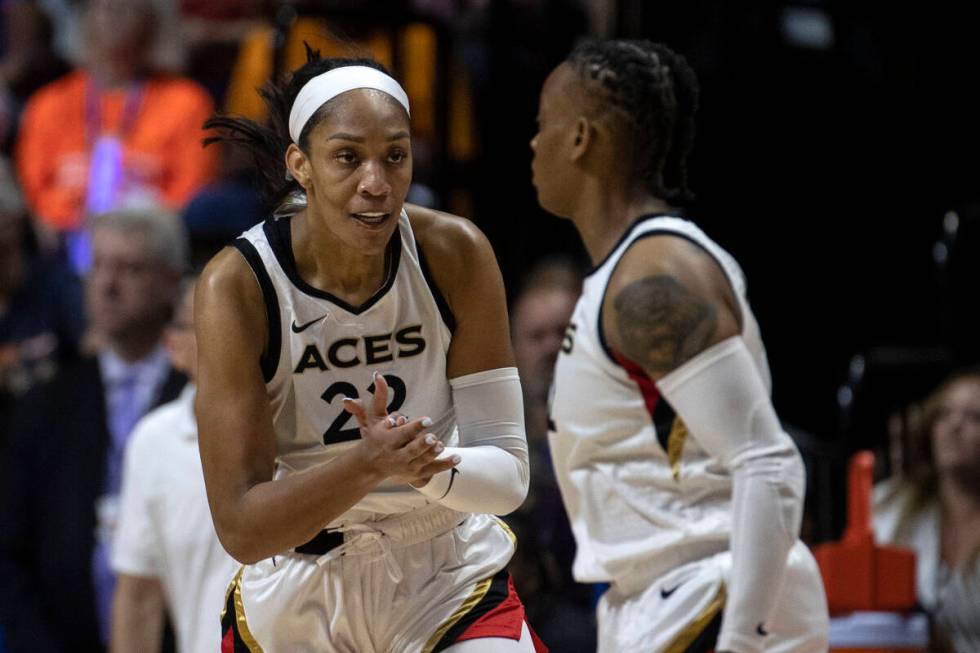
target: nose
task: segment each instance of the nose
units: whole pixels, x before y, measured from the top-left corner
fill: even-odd
[[[365,196],[380,197],[387,195],[391,190],[391,186],[388,181],[386,171],[384,165],[379,162],[370,162],[364,166],[364,171],[358,186],[358,193]]]

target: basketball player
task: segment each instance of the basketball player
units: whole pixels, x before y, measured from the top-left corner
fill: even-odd
[[[546,80],[540,97],[539,131],[532,141],[534,183],[542,207],[574,222],[595,265],[584,284],[557,363],[549,436],[559,482],[578,546],[573,571],[578,581],[611,583],[598,606],[600,652],[708,651],[814,653],[826,651],[827,607],[814,558],[797,539],[804,494],[804,476],[800,455],[775,416],[769,397],[770,377],[758,327],[746,299],[745,282],[737,263],[673,206],[688,199],[685,160],[691,148],[698,89],[694,74],[684,60],[662,45],[641,41],[612,41],[581,44]]]
[[[275,217],[249,230],[208,264],[199,283],[196,320],[200,348],[197,411],[207,492],[220,541],[243,564],[228,593],[223,621],[224,650],[350,652],[429,651],[527,653],[540,649],[524,621],[524,609],[504,568],[514,551],[513,535],[493,514],[507,514],[523,501],[529,481],[519,381],[510,348],[503,285],[489,242],[472,224],[457,217],[403,204],[412,175],[409,105],[405,91],[374,61],[321,58],[314,52],[288,82],[264,91],[272,113],[269,129],[241,119],[217,118],[207,123],[225,139],[250,146],[280,207]]]

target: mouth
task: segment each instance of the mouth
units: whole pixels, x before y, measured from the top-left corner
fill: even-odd
[[[364,227],[372,230],[381,228],[393,215],[389,212],[361,212],[357,213],[351,213],[350,216]]]

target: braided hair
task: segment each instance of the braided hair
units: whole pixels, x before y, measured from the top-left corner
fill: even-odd
[[[626,118],[629,142],[634,143],[635,166],[653,194],[674,204],[684,204],[693,201],[694,196],[688,187],[687,159],[693,147],[695,131],[694,117],[698,104],[699,86],[694,72],[684,58],[664,45],[644,40],[589,40],[577,46],[566,60],[587,83],[597,86],[606,105],[619,110]]]
[[[289,175],[285,164],[284,155],[292,140],[289,134],[289,116],[294,102],[303,86],[313,78],[330,70],[347,66],[368,66],[390,75],[383,65],[369,58],[322,58],[319,51],[306,46],[307,62],[283,81],[270,83],[258,90],[269,110],[267,124],[260,124],[250,119],[232,116],[214,116],[203,124],[204,129],[216,131],[216,135],[204,139],[205,146],[218,142],[224,142],[244,147],[250,152],[256,165],[263,197],[271,207],[291,206],[295,209],[305,207],[305,192],[298,182]],[[309,154],[309,135],[328,113],[329,102],[317,110],[304,126],[297,144],[303,152]]]

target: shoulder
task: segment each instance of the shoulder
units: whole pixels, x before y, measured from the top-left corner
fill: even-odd
[[[191,79],[178,76],[160,76],[152,79],[149,83],[151,92],[166,96],[169,102],[178,102],[185,106],[202,106],[211,107],[213,103],[211,97],[205,88]]]
[[[413,232],[426,257],[431,260],[437,257],[443,261],[460,263],[465,261],[474,254],[492,250],[488,241],[480,229],[468,219],[448,213],[406,203],[405,208],[410,220]]]
[[[739,334],[741,317],[739,305],[727,276],[716,259],[700,246],[681,236],[669,234],[658,234],[634,242],[621,257],[611,277],[603,300],[604,310],[603,328],[611,345],[657,378],[678,367],[704,349],[731,336]]]
[[[180,436],[175,427],[180,425],[181,418],[186,410],[186,404],[179,398],[149,411],[135,426],[129,445],[129,455],[141,459],[143,463],[149,466],[153,464],[167,448],[169,441]]]
[[[77,69],[41,87],[29,98],[25,108],[25,114],[33,114],[37,112],[58,111],[64,112],[66,103],[80,105],[84,100],[84,92],[87,82],[87,76]]]
[[[219,251],[207,264],[201,274],[197,286],[197,297],[218,296],[237,300],[261,299],[261,293],[253,271],[243,255],[234,246],[228,246]]]

